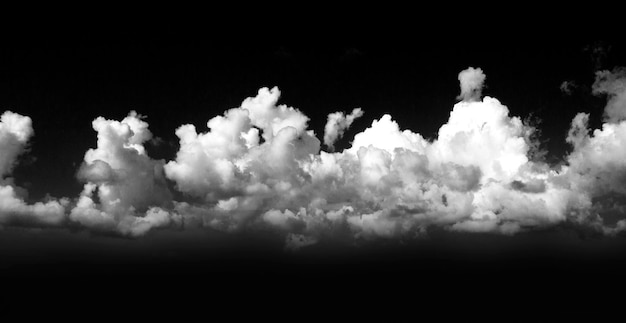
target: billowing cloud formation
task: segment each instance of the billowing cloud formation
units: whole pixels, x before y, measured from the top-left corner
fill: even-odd
[[[324,137],[324,143],[331,151],[334,150],[334,145],[335,141],[341,138],[346,130],[351,126],[355,119],[359,118],[363,115],[363,111],[359,108],[355,108],[350,114],[346,115],[342,112],[335,112],[328,115],[328,119],[325,126]]]
[[[475,101],[480,99],[482,95],[482,91],[486,77],[482,70],[483,69],[470,67],[469,68],[460,72],[458,76],[458,79],[460,83],[461,92],[457,98],[463,101]]]
[[[20,188],[15,186],[11,178],[5,178],[5,176],[10,175],[18,157],[23,151],[33,133],[31,118],[8,111],[3,113],[0,119],[0,226],[4,224],[9,224],[43,226],[57,225],[63,222],[65,218],[65,208],[69,201],[65,199],[59,201],[50,199],[44,202],[38,202],[34,204],[27,204],[21,195],[25,195],[25,191]]]
[[[469,93],[466,100],[455,105],[448,122],[440,128],[437,140],[429,141],[409,130],[402,130],[389,114],[383,116],[362,132],[355,135],[352,146],[341,152],[332,153],[320,152],[319,142],[306,126],[307,118],[295,109],[277,105],[278,90],[261,89],[257,97],[245,100],[239,108],[232,109],[208,122],[209,132],[198,134],[193,126],[185,125],[176,130],[182,144],[177,158],[165,166],[166,175],[175,182],[179,190],[203,200],[201,204],[177,203],[177,212],[185,216],[192,216],[207,226],[231,231],[250,226],[263,226],[285,233],[289,249],[312,243],[328,235],[349,234],[356,238],[394,237],[409,237],[420,234],[432,226],[441,226],[453,230],[511,233],[567,221],[568,214],[587,207],[580,200],[577,192],[559,181],[564,175],[544,164],[529,160],[531,126],[523,124],[520,118],[510,116],[508,108],[495,99],[487,97],[482,100],[478,97],[484,76],[479,69],[468,69],[461,79],[462,93]],[[272,115],[274,126],[270,127],[258,115]],[[259,134],[266,140],[260,144]],[[253,108],[264,114],[252,113]]]
[[[255,195],[262,195],[273,187],[286,185],[293,180],[304,180],[299,163],[310,156],[319,152],[320,144],[313,131],[307,130],[308,118],[299,110],[283,105],[275,105],[281,92],[276,88],[270,89],[264,88],[259,90],[258,97],[246,99],[240,107],[226,111],[223,116],[217,116],[207,122],[209,132],[197,134],[194,125],[183,125],[175,131],[180,140],[180,148],[175,161],[170,161],[165,167],[166,176],[174,181],[180,191],[210,201],[250,194]]]
[[[496,98],[480,96],[485,76],[480,69],[469,68],[459,74],[462,101],[454,106],[446,123],[440,127],[436,140],[428,140],[418,133],[402,129],[390,115],[383,115],[355,137],[350,147],[340,152],[321,152],[319,139],[308,127],[309,118],[296,108],[278,104],[280,90],[261,88],[255,97],[245,99],[242,104],[210,119],[205,132],[200,132],[192,125],[181,125],[176,131],[180,144],[175,160],[153,160],[147,154],[143,144],[153,138],[143,117],[133,112],[121,121],[96,118],[92,125],[98,136],[97,147],[87,151],[77,177],[85,183],[83,191],[73,202],[66,200],[28,205],[18,198],[9,180],[4,180],[0,192],[0,220],[7,218],[7,210],[24,218],[46,218],[39,223],[61,223],[65,219],[64,208],[70,209],[68,222],[96,231],[111,232],[128,236],[140,236],[155,228],[200,226],[226,231],[248,230],[271,231],[284,236],[287,248],[295,250],[335,236],[356,239],[404,239],[424,234],[432,226],[454,231],[514,233],[568,222],[588,226],[610,235],[625,230],[626,190],[626,123],[620,116],[623,77],[618,73],[599,73],[594,89],[596,93],[608,93],[607,123],[591,134],[587,126],[588,115],[579,113],[573,121],[567,138],[573,149],[562,165],[554,166],[532,158],[536,129],[510,113],[509,109]],[[8,173],[32,132],[29,119],[9,113],[0,128],[2,155],[2,174]],[[355,108],[349,116],[339,112],[329,115],[323,141],[329,148],[364,111]],[[174,200],[168,186],[168,180],[185,196],[180,200]]]
[[[86,182],[84,189],[69,216],[71,220],[96,231],[112,231],[131,236],[140,236],[152,228],[167,226],[176,221],[177,217],[162,209],[170,207],[172,203],[172,198],[165,179],[163,169],[164,161],[154,161],[147,156],[143,143],[151,139],[152,135],[148,129],[148,124],[133,111],[120,122],[99,117],[93,121],[93,128],[98,134],[97,148],[88,150],[78,174],[78,178]],[[99,203],[95,202],[96,196]]]
[[[581,200],[588,205],[587,211],[592,217],[585,219],[600,227],[608,233],[616,233],[626,229],[626,184],[626,132],[626,120],[603,123],[602,129],[595,129],[591,135],[588,126],[589,114],[579,113],[573,120],[567,139],[574,149],[567,159],[569,165],[566,173],[567,183],[572,190],[578,192]],[[609,116],[614,107],[610,99],[605,111]]]
[[[567,159],[569,165],[567,183],[581,195],[583,200],[589,205],[587,212],[591,217],[584,219],[599,227],[605,232],[611,234],[616,234],[626,229],[626,169],[626,68],[617,68],[613,72],[605,71],[597,72],[593,90],[595,94],[608,94],[608,101],[604,111],[605,122],[602,127],[591,132],[588,128],[589,115],[585,113],[580,113],[573,119],[567,140],[573,146],[573,150]]]

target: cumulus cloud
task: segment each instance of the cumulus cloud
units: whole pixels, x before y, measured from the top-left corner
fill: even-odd
[[[192,125],[181,126],[177,131],[181,146],[176,159],[165,166],[166,176],[175,182],[178,189],[205,202],[195,204],[177,203],[177,213],[200,219],[202,225],[230,231],[252,226],[268,227],[285,235],[288,247],[296,249],[333,234],[348,234],[358,239],[410,237],[421,234],[433,225],[454,230],[511,233],[566,221],[568,212],[576,206],[577,194],[557,180],[562,174],[545,164],[530,160],[531,143],[527,140],[534,127],[511,115],[508,108],[495,98],[486,97],[480,101],[480,90],[485,77],[481,70],[470,68],[459,75],[465,100],[455,105],[446,124],[441,127],[436,140],[428,141],[418,133],[403,129],[388,115],[384,115],[355,136],[351,146],[343,151],[331,153],[320,151],[320,144],[312,131],[307,129],[307,119],[299,110],[277,104],[279,90],[260,89],[256,97],[244,100],[240,106],[210,120],[207,133],[198,133]],[[347,117],[344,113],[330,114],[325,133],[325,144],[333,142],[332,137],[363,112],[357,109]]]
[[[65,211],[69,203],[69,199],[53,200],[42,202],[38,202],[34,204],[28,204],[16,193],[16,189],[12,186],[8,185],[0,185],[0,224],[11,225],[36,226],[56,226],[62,224],[66,218]]]
[[[97,133],[97,147],[88,150],[85,154],[83,163],[78,171],[78,178],[85,182],[84,189],[69,216],[70,220],[90,229],[98,231],[110,231],[132,236],[142,235],[152,228],[163,227],[175,223],[179,217],[163,209],[173,207],[172,197],[167,185],[164,174],[164,161],[151,159],[146,153],[143,143],[151,139],[152,135],[141,115],[131,110],[129,115],[121,121],[109,120],[98,116],[91,125]]]
[[[285,235],[287,249],[297,249],[333,235],[350,235],[355,239],[400,238],[420,235],[433,226],[459,231],[512,233],[569,221],[580,222],[593,217],[593,198],[588,191],[596,189],[584,183],[597,173],[576,177],[580,169],[592,168],[600,172],[605,164],[615,165],[620,155],[612,163],[581,165],[593,161],[583,156],[589,145],[600,145],[587,136],[585,116],[575,118],[568,140],[575,148],[566,165],[556,169],[531,157],[537,145],[530,139],[538,130],[518,117],[511,116],[508,108],[495,98],[480,96],[485,77],[481,69],[469,68],[459,74],[462,101],[454,106],[446,123],[440,128],[436,140],[427,140],[418,133],[402,129],[390,115],[384,115],[355,136],[350,147],[340,152],[320,152],[320,142],[307,127],[308,118],[299,110],[278,104],[279,89],[260,89],[256,97],[245,99],[241,105],[209,120],[207,132],[198,133],[193,125],[182,125],[177,131],[181,147],[175,159],[164,166],[166,176],[176,183],[177,189],[202,201],[198,203],[176,202],[176,213],[203,226],[229,231],[250,227],[269,228]],[[339,112],[329,115],[323,142],[329,147],[363,111],[356,109],[349,115]]]
[[[588,128],[589,115],[581,112],[573,119],[567,140],[574,148],[567,158],[568,166],[565,174],[567,182],[571,189],[580,195],[580,199],[590,206],[585,210],[590,214],[590,218],[584,220],[597,220],[599,225],[606,231],[614,233],[625,229],[620,225],[610,228],[606,227],[609,217],[614,217],[614,210],[626,207],[626,153],[626,120],[615,123],[608,122],[603,124],[601,129],[597,129],[591,132]],[[624,213],[620,211],[619,216],[624,218]]]
[[[626,68],[617,68],[612,71],[605,70],[597,72],[595,81],[592,87],[594,95],[607,95],[607,103],[604,109],[604,122],[600,129],[590,130],[588,126],[590,115],[586,113],[578,113],[572,121],[566,140],[572,147],[572,151],[566,158],[566,165],[557,180],[578,196],[577,200],[580,206],[574,220],[579,223],[583,223],[611,235],[618,234],[626,229],[625,211],[626,207],[626,142]]]
[[[372,121],[368,127],[355,135],[350,147],[336,152],[320,151],[321,142],[308,126],[309,119],[301,110],[279,103],[279,88],[263,88],[239,105],[209,119],[206,131],[198,131],[194,125],[182,125],[175,131],[181,145],[173,161],[155,160],[149,157],[143,145],[153,137],[143,116],[133,112],[121,121],[96,118],[92,125],[97,134],[97,147],[87,150],[77,178],[84,182],[83,192],[73,201],[54,200],[28,205],[18,198],[17,190],[7,178],[0,188],[0,220],[17,217],[41,223],[60,223],[65,220],[64,210],[69,208],[69,222],[89,229],[135,237],[157,228],[199,226],[230,232],[245,230],[269,231],[284,236],[286,249],[297,250],[327,238],[346,237],[358,240],[383,239],[406,239],[425,234],[433,227],[456,231],[510,234],[568,222],[590,226],[608,234],[617,234],[626,229],[626,220],[619,216],[626,205],[626,122],[620,118],[621,72],[599,73],[594,88],[596,92],[608,94],[607,121],[600,130],[589,131],[587,114],[579,114],[572,121],[567,140],[573,149],[561,165],[550,165],[533,157],[536,146],[532,135],[538,133],[534,125],[512,114],[507,106],[495,98],[480,96],[485,77],[481,69],[469,68],[459,74],[462,101],[454,105],[446,123],[441,126],[435,139],[427,140],[419,133],[403,128],[388,113]],[[0,172],[8,174],[32,133],[29,120],[8,113],[0,127],[0,147],[8,153],[2,155]],[[329,148],[364,111],[355,108],[349,115],[339,112],[328,115],[323,141]],[[169,180],[183,197],[175,201],[167,185]]]
[[[363,115],[363,111],[359,108],[355,108],[351,113],[347,115],[343,112],[336,112],[329,114],[327,122],[325,126],[324,137],[324,143],[331,151],[334,150],[334,145],[335,141],[343,137],[345,131],[351,126],[355,119],[359,118]]]
[[[0,177],[3,177],[9,173],[10,173],[18,157],[23,151],[28,141],[33,134],[32,123],[31,118],[9,111],[5,111],[0,118],[0,150],[3,154],[0,154]]]
[[[481,101],[471,102],[461,102],[455,105],[451,113],[448,122],[439,129],[438,137],[433,144],[429,146],[429,153],[434,162],[450,162],[463,166],[473,165],[479,167],[483,173],[482,183],[492,180],[509,181],[517,174],[520,168],[528,162],[527,155],[529,148],[524,136],[526,126],[522,122],[520,118],[509,116],[509,109],[494,98],[486,97]]]
[[[175,160],[167,163],[165,170],[167,177],[175,182],[178,189],[183,192],[210,201],[215,201],[252,192],[262,192],[282,183],[287,179],[298,176],[298,161],[318,152],[320,144],[314,133],[307,129],[308,117],[298,110],[284,105],[276,105],[280,92],[277,88],[270,89],[261,88],[256,97],[244,100],[241,106],[226,111],[223,116],[217,116],[208,121],[207,125],[210,130],[205,133],[198,133],[193,125],[183,125],[175,131],[180,140],[180,147]],[[264,182],[268,180],[273,183],[269,186]]]
[[[5,111],[0,118],[0,225],[56,226],[62,223],[65,219],[65,208],[70,201],[66,199],[57,200],[51,199],[33,204],[26,203],[22,197],[26,191],[14,185],[12,178],[6,178],[11,172],[19,156],[24,150],[33,133],[32,122],[30,118],[10,111]]]
[[[414,133],[409,130],[400,130],[398,123],[393,120],[391,115],[385,114],[379,119],[372,122],[371,126],[362,132],[355,135],[352,145],[347,151],[354,154],[361,148],[372,146],[382,149],[392,154],[397,147],[414,151],[424,152],[428,143],[419,133]]]
[[[486,77],[482,70],[483,69],[470,67],[468,69],[464,70],[459,73],[458,77],[459,83],[460,81],[461,92],[457,98],[463,101],[476,101],[480,99],[482,95],[482,91]]]

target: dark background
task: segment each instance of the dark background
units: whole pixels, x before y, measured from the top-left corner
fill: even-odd
[[[264,319],[284,321],[337,321],[381,321],[446,319],[480,321],[551,322],[555,320],[573,320],[596,321],[621,317],[625,241],[622,237],[610,239],[591,235],[579,236],[571,227],[511,236],[434,232],[429,237],[400,244],[395,241],[381,241],[363,244],[359,247],[327,243],[294,253],[283,251],[278,239],[243,234],[227,235],[217,232],[157,232],[137,240],[89,236],[85,234],[50,231],[35,233],[11,229],[4,231],[0,239],[2,259],[12,264],[0,268],[3,285],[2,298],[12,305],[3,308],[2,317],[45,318],[67,320],[82,320],[86,317],[117,320],[151,319],[210,321]]]
[[[330,9],[332,20],[314,10],[296,25],[299,15],[274,14],[249,22],[249,16],[225,18],[213,10],[201,21],[158,19],[158,23],[119,24],[115,19],[87,23],[89,15],[77,22],[58,19],[32,24],[37,17],[7,23],[0,36],[0,111],[11,110],[32,117],[35,134],[28,154],[14,172],[18,184],[27,187],[34,201],[46,195],[76,197],[82,186],[74,178],[85,151],[97,142],[90,122],[97,116],[120,120],[132,109],[147,116],[151,131],[163,140],[163,145],[147,147],[151,157],[172,160],[179,146],[173,131],[180,125],[193,122],[201,132],[210,118],[236,106],[263,86],[278,86],[283,94],[280,102],[300,109],[311,118],[310,126],[321,138],[327,113],[361,107],[366,112],[339,143],[339,148],[347,147],[352,137],[384,113],[390,113],[401,126],[434,139],[437,129],[446,121],[459,91],[457,73],[470,66],[481,67],[487,76],[484,94],[498,98],[518,117],[533,113],[541,119],[550,162],[559,162],[568,149],[564,142],[569,123],[577,112],[592,112],[592,125],[598,127],[605,101],[589,94],[595,70],[626,65],[623,42],[605,38],[603,33],[581,35],[579,27],[596,26],[601,32],[611,27],[553,11],[539,17],[550,24],[537,25],[537,16],[513,15],[519,7],[508,8],[495,19],[475,8],[472,14],[451,14],[458,10],[453,7],[434,18],[426,7],[406,15],[371,9],[366,17],[350,11],[350,20]],[[420,320],[434,315],[440,319],[541,321],[575,318],[593,320],[617,315],[622,302],[625,244],[623,237],[607,238],[564,227],[510,237],[433,232],[429,238],[404,242],[378,241],[356,247],[344,244],[322,244],[295,254],[283,251],[280,237],[244,234],[226,235],[215,232],[156,232],[137,240],[89,235],[85,232],[7,228],[0,232],[0,274],[4,304],[0,315],[24,318],[146,320],[152,318],[207,321],[240,321],[246,318],[290,320]],[[570,97],[563,94],[558,86],[567,79],[579,86]]]

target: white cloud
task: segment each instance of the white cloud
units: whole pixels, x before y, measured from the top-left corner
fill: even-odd
[[[372,146],[386,151],[392,154],[396,148],[401,148],[419,152],[423,152],[428,143],[420,134],[414,133],[409,130],[400,131],[398,123],[393,120],[391,115],[385,114],[379,119],[373,121],[371,126],[364,131],[355,135],[351,148],[347,150],[349,153],[356,154],[360,148]]]
[[[4,224],[8,224],[32,226],[56,226],[62,224],[65,219],[65,209],[69,203],[68,199],[52,200],[44,202],[39,202],[32,204],[28,204],[16,194],[14,187],[7,185],[6,186],[0,185],[0,225]]]
[[[60,225],[65,219],[65,207],[69,204],[69,200],[65,199],[58,200],[50,199],[47,201],[30,204],[26,203],[19,193],[25,191],[14,185],[12,179],[4,177],[10,174],[19,156],[24,150],[30,138],[34,133],[32,127],[32,122],[29,117],[8,111],[5,111],[0,118],[0,224],[36,226],[51,226]]]
[[[597,72],[595,81],[593,85],[593,94],[604,94],[608,95],[608,101],[604,113],[605,120],[611,123],[615,123],[626,119],[626,68],[618,68],[611,72],[605,70]]]
[[[602,194],[613,190],[626,195],[626,187],[623,183],[626,178],[626,121],[615,124],[611,123],[604,123],[601,129],[597,129],[590,135],[587,129],[587,115],[581,114],[574,119],[568,140],[575,148],[568,157],[569,169],[573,186],[577,185],[578,189],[595,194]]]
[[[100,116],[91,123],[98,136],[97,147],[87,151],[78,174],[79,179],[86,182],[84,189],[69,216],[71,220],[91,229],[99,231],[113,231],[125,235],[136,236],[146,233],[150,228],[163,227],[175,222],[176,214],[171,214],[160,207],[172,207],[172,198],[166,182],[163,169],[164,161],[151,159],[146,153],[143,143],[151,139],[152,135],[148,129],[148,125],[137,112],[133,111],[121,121],[107,120]]]
[[[451,162],[463,166],[476,166],[480,168],[483,174],[482,183],[495,179],[504,181],[512,179],[520,167],[528,162],[527,156],[529,148],[524,138],[525,127],[519,117],[510,117],[508,108],[500,103],[497,99],[486,97],[481,101],[473,102],[461,102],[455,105],[451,113],[448,122],[439,129],[438,137],[428,150],[428,155],[431,161],[437,163]]]
[[[6,111],[1,115],[0,120],[0,178],[10,173],[18,157],[22,152],[28,141],[33,134],[32,123],[30,118],[10,111]]]
[[[585,203],[575,203],[578,194],[559,182],[560,173],[528,158],[530,147],[526,137],[532,127],[523,123],[520,118],[510,116],[508,108],[491,97],[455,104],[448,122],[441,127],[435,140],[429,141],[409,130],[402,130],[389,114],[373,121],[370,127],[355,135],[352,146],[342,152],[328,153],[319,151],[319,142],[303,121],[299,123],[292,120],[309,120],[296,110],[277,107],[278,90],[262,89],[256,97],[244,100],[241,107],[229,110],[224,115],[209,120],[209,132],[197,134],[193,126],[184,125],[177,132],[182,146],[175,161],[169,162],[165,169],[169,178],[175,181],[179,190],[204,199],[204,205],[180,204],[176,212],[202,218],[203,225],[229,231],[262,223],[285,233],[288,244],[300,241],[317,241],[324,236],[349,232],[356,238],[393,237],[420,235],[430,226],[441,226],[453,230],[490,231],[509,234],[530,228],[547,226],[566,221],[568,212]],[[335,122],[326,135],[337,129]],[[268,115],[275,116],[269,127]],[[336,119],[348,118],[339,112]],[[266,139],[261,144],[258,135]]]
[[[423,234],[433,226],[455,231],[513,233],[570,222],[589,225],[608,234],[616,234],[626,229],[626,220],[619,219],[610,225],[602,217],[610,211],[626,209],[626,155],[626,121],[621,121],[619,111],[622,78],[615,73],[599,74],[594,88],[597,93],[608,93],[607,120],[603,127],[590,133],[587,123],[589,116],[581,113],[574,118],[567,140],[574,147],[562,166],[554,167],[530,157],[532,144],[527,137],[536,129],[510,113],[509,108],[493,97],[480,97],[485,77],[481,69],[469,68],[459,74],[462,102],[455,104],[446,123],[440,128],[435,139],[427,140],[418,133],[404,129],[386,113],[355,136],[350,148],[333,153],[320,151],[320,141],[308,127],[308,118],[298,109],[278,104],[280,90],[263,88],[253,97],[207,121],[208,131],[199,133],[193,125],[182,125],[175,131],[181,145],[175,159],[168,162],[149,158],[143,145],[153,137],[143,117],[133,112],[121,121],[98,118],[92,122],[98,137],[97,147],[86,151],[78,176],[85,183],[83,191],[74,202],[69,215],[70,220],[91,230],[111,232],[133,237],[144,235],[153,228],[202,226],[229,232],[250,229],[268,230],[283,235],[288,249],[299,249],[336,235],[357,239],[408,238]],[[65,221],[69,200],[52,200],[29,205],[18,197],[19,189],[7,178],[0,184],[0,223],[8,223],[16,219],[47,224],[58,224]],[[30,119],[5,112],[0,127],[0,148],[7,152],[0,161],[0,172],[7,175],[32,134]],[[330,147],[363,112],[356,108],[349,116],[339,112],[329,115],[323,142]],[[168,178],[183,195],[182,200],[174,201],[167,185]],[[597,202],[608,194],[613,194],[621,198]]]
[[[607,94],[607,104],[604,110],[604,116],[605,122],[600,129],[596,129],[592,131],[588,128],[589,114],[579,113],[572,121],[567,140],[572,146],[573,150],[567,157],[567,166],[563,172],[562,181],[574,192],[578,193],[580,203],[585,205],[579,208],[580,214],[575,220],[596,227],[608,234],[616,234],[624,230],[626,221],[623,210],[626,209],[626,140],[626,69],[618,68],[613,71],[600,71],[596,73],[596,79],[593,85],[593,94]]]
[[[254,187],[254,183],[269,177],[278,179],[297,175],[298,161],[319,151],[319,142],[312,131],[306,131],[308,118],[297,109],[276,104],[280,93],[276,87],[271,90],[262,87],[255,98],[246,98],[240,107],[226,111],[223,116],[217,116],[208,121],[209,132],[197,133],[194,125],[186,125],[179,127],[176,133],[180,140],[181,147],[174,161],[170,161],[165,167],[166,176],[175,182],[180,191],[211,201],[237,196]],[[259,134],[263,137],[264,142],[260,145]]]
[[[359,108],[355,108],[349,115],[345,115],[345,113],[341,112],[335,112],[328,115],[327,122],[325,126],[324,137],[324,143],[331,151],[334,150],[334,145],[335,141],[343,137],[345,131],[351,126],[355,119],[359,118],[363,115],[363,111]]]
[[[282,129],[286,127],[293,127],[299,135],[306,129],[309,118],[298,110],[284,105],[276,105],[280,95],[280,91],[276,86],[271,89],[266,88],[262,88],[258,91],[258,95],[253,98],[247,98],[242,102],[241,109],[249,112],[249,117],[252,124],[262,130],[264,139],[268,141]]]
[[[486,76],[480,68],[469,67],[468,69],[464,70],[459,73],[458,77],[459,83],[460,81],[461,92],[457,98],[463,101],[475,101],[480,100]]]
[[[261,89],[256,97],[244,100],[242,105],[210,120],[208,132],[198,134],[190,124],[176,130],[182,144],[176,159],[165,166],[166,175],[175,182],[179,190],[205,200],[201,205],[178,204],[177,213],[201,219],[204,226],[230,231],[263,224],[285,233],[287,243],[297,245],[299,241],[317,241],[324,236],[349,232],[356,238],[393,237],[420,235],[430,226],[441,226],[452,230],[489,231],[509,234],[530,228],[553,225],[567,220],[568,212],[575,208],[584,208],[585,203],[576,203],[579,194],[560,182],[563,175],[544,164],[528,160],[530,149],[527,134],[534,129],[519,118],[510,116],[508,108],[494,98],[480,99],[480,89],[485,78],[480,69],[469,69],[460,74],[462,93],[469,93],[467,99],[455,105],[446,124],[441,127],[435,140],[429,141],[409,130],[402,130],[389,114],[371,122],[371,126],[355,136],[351,147],[341,152],[329,153],[319,151],[319,142],[306,126],[307,118],[295,109],[277,105],[279,90]],[[332,143],[349,124],[349,115],[330,114],[325,133],[325,144]],[[350,115],[357,116],[361,113],[356,110]]]

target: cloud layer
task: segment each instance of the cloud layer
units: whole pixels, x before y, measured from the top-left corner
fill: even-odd
[[[529,157],[536,144],[532,135],[537,129],[515,116],[496,98],[481,96],[485,75],[481,69],[469,68],[459,74],[462,101],[453,106],[447,122],[441,126],[436,139],[428,140],[418,133],[400,127],[390,114],[382,116],[353,138],[350,148],[334,153],[334,144],[363,112],[359,107],[348,114],[337,112],[329,115],[322,139],[330,151],[321,151],[321,142],[308,126],[309,119],[301,110],[278,103],[280,96],[278,88],[261,88],[255,97],[245,99],[242,104],[208,120],[206,132],[200,132],[192,125],[181,125],[176,131],[181,146],[173,161],[156,160],[149,157],[143,145],[153,137],[144,118],[132,110],[121,122],[97,117],[92,124],[98,138],[97,147],[87,150],[77,178],[84,183],[84,190],[74,199],[53,199],[33,204],[25,203],[9,175],[33,133],[30,118],[10,112],[4,112],[0,126],[0,225],[68,225],[131,237],[141,236],[153,229],[203,227],[226,231],[255,230],[283,235],[288,248],[297,249],[328,238],[371,239],[408,239],[425,234],[432,226],[454,231],[514,233],[566,223],[589,227],[607,234],[616,234],[626,228],[626,184],[626,130],[625,111],[626,83],[623,70],[599,72],[593,88],[595,93],[608,95],[604,127],[589,133],[586,114],[578,114],[572,122],[567,140],[573,150],[558,167]],[[175,200],[170,187],[182,193],[183,199]]]

